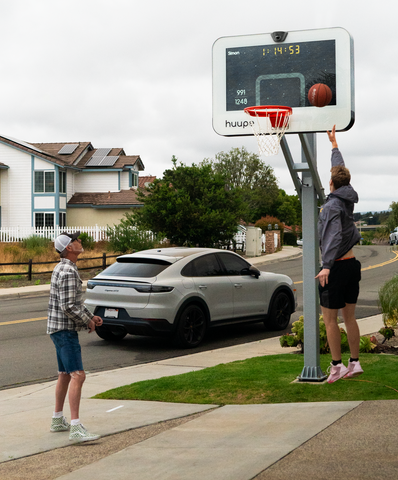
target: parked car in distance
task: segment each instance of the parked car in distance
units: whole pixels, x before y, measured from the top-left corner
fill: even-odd
[[[116,262],[87,283],[85,304],[95,314],[103,318],[103,325],[95,330],[103,340],[121,340],[128,334],[149,336],[173,336],[182,348],[191,348],[200,345],[209,327],[242,322],[263,322],[268,329],[285,330],[296,307],[296,295],[292,280],[286,275],[261,272],[236,253],[224,250],[205,248],[181,248],[152,249],[118,257]]]
[[[392,245],[398,245],[398,227],[396,227],[391,233],[389,237],[389,244]]]
[[[303,240],[301,239],[297,239],[297,245],[299,246],[303,246]]]

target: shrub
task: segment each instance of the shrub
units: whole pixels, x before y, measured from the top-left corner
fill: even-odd
[[[84,232],[79,235],[79,239],[81,240],[82,245],[85,250],[93,250],[95,245],[95,242],[93,238],[87,233]]]
[[[151,239],[147,232],[131,226],[122,223],[111,228],[110,226],[107,230],[107,233],[109,241],[109,250],[122,253],[128,253],[154,248],[159,242],[158,238]]]
[[[295,347],[293,346],[301,347],[301,351],[304,352],[304,316],[300,316],[298,321],[297,321],[292,324],[292,334],[283,335],[280,339],[280,343],[282,347]],[[330,353],[329,345],[327,340],[326,327],[321,314],[319,320],[319,338],[320,354],[325,354]],[[372,343],[369,337],[361,337],[360,342],[360,353],[369,353],[375,349],[376,345]],[[341,353],[349,352],[349,345],[346,331],[342,328],[340,328],[341,340]]]
[[[48,238],[44,237],[40,237],[35,235],[31,235],[23,240],[21,243],[22,247],[22,250],[24,250],[23,257],[25,260],[39,256],[44,255],[48,252],[51,247],[52,250],[52,240]]]
[[[291,232],[285,232],[283,237],[283,241],[284,245],[298,246],[297,245],[297,235]]]
[[[268,229],[269,224],[273,225],[272,226],[272,230],[276,229],[275,228],[275,224],[279,225],[278,226],[278,230],[280,230],[280,237],[281,245],[285,244],[284,243],[284,225],[278,218],[268,215],[264,217],[262,217],[255,223],[255,227],[261,228],[263,234],[264,233],[269,230]]]
[[[376,347],[376,344],[372,343],[371,338],[368,336],[364,336],[360,337],[360,347],[359,349],[360,353],[370,353],[374,351]]]
[[[38,248],[48,248],[52,242],[51,240],[45,237],[40,237],[35,235],[31,235],[23,240],[22,243],[22,247],[27,250],[34,250]]]
[[[382,313],[383,322],[386,328],[396,328],[398,324],[398,276],[396,275],[391,279],[386,282],[379,290],[379,294],[378,303]]]

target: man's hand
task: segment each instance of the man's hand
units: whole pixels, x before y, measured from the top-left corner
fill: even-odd
[[[338,145],[336,139],[335,133],[336,127],[336,125],[334,125],[331,132],[329,131],[327,131],[328,136],[330,141],[332,144],[332,148],[338,148]]]
[[[320,284],[323,288],[327,283],[328,285],[328,278],[330,273],[330,269],[325,269],[324,267],[315,278],[318,279],[319,279]]]
[[[101,326],[103,323],[103,321],[101,317],[97,316],[93,316],[88,325],[88,333],[92,333],[95,329],[96,326]]]

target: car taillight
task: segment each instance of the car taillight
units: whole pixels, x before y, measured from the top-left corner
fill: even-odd
[[[143,293],[161,293],[170,292],[175,288],[173,287],[167,286],[147,285],[134,285],[134,287],[138,292]]]

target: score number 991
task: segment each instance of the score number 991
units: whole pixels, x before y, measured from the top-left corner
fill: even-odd
[[[240,89],[242,90],[237,90],[236,93],[237,97],[239,97],[240,98],[235,98],[235,104],[238,105],[247,105],[248,102],[246,96],[245,98],[246,92],[244,89]]]

